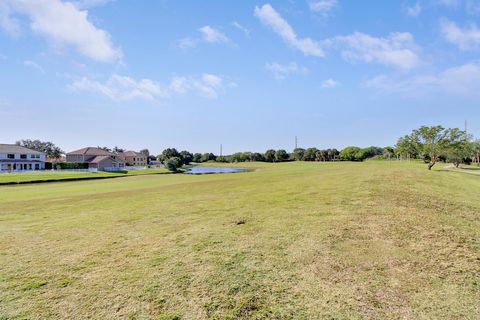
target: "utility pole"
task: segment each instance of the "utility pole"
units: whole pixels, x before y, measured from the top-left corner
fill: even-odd
[[[468,140],[468,130],[467,132],[468,129],[467,124],[467,120],[465,120],[465,140]]]
[[[222,151],[223,147],[221,143],[220,145],[220,157],[222,157],[222,153],[223,149]]]
[[[298,140],[296,135],[295,137],[295,149],[299,148],[298,147]]]

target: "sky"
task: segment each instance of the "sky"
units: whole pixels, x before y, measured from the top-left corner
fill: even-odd
[[[480,0],[359,1],[353,0],[237,1],[218,0],[200,1],[167,0],[151,1],[125,0],[0,0],[0,143],[13,143],[20,139],[40,139],[54,142],[67,152],[87,146],[116,146],[133,150],[147,148],[155,155],[168,146],[197,152],[218,152],[221,143],[225,154],[241,151],[264,151],[270,148],[292,150],[297,136],[299,147],[342,148],[351,145],[363,147],[394,145],[397,139],[422,125],[438,125],[463,128],[466,119],[470,133],[480,137]]]

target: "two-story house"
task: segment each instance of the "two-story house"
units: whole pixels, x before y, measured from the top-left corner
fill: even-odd
[[[106,170],[122,170],[125,165],[124,159],[120,156],[112,152],[106,151],[102,149],[94,147],[87,147],[74,151],[70,152],[66,154],[66,162],[77,163],[84,163],[88,164],[89,169]]]
[[[126,151],[118,154],[122,157],[123,157],[127,166],[143,166],[141,167],[147,166],[148,162],[147,161],[147,156],[141,153],[133,151]]]
[[[12,144],[0,144],[0,172],[21,171],[41,170],[45,169],[45,153],[37,151],[20,146]]]

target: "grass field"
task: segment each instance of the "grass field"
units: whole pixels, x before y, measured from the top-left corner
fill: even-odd
[[[247,164],[259,170],[245,173],[197,176],[183,175],[151,175],[112,179],[0,187],[0,319],[269,319],[480,319],[480,176],[443,170],[440,165],[430,172],[423,164],[373,161],[364,163],[319,163]]]
[[[90,179],[100,178],[117,177],[129,175],[140,175],[162,173],[169,172],[165,169],[148,169],[146,170],[135,170],[120,172],[107,172],[101,171],[93,173],[89,172],[79,172],[57,171],[38,171],[30,172],[8,173],[4,173],[0,174],[0,184],[15,183],[24,183],[44,181],[53,181]]]

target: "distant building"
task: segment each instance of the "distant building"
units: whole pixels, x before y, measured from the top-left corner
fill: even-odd
[[[21,146],[10,144],[0,144],[0,172],[19,171],[26,171],[41,170],[45,169],[45,153],[26,148]]]
[[[124,168],[125,164],[124,158],[112,152],[106,151],[102,149],[94,147],[87,147],[74,151],[70,152],[66,154],[66,162],[75,163],[84,163],[88,164],[88,169],[106,170],[108,171],[121,170]]]
[[[146,166],[148,165],[147,156],[141,153],[133,151],[124,151],[126,152],[119,153],[119,156],[123,157],[127,166]]]

